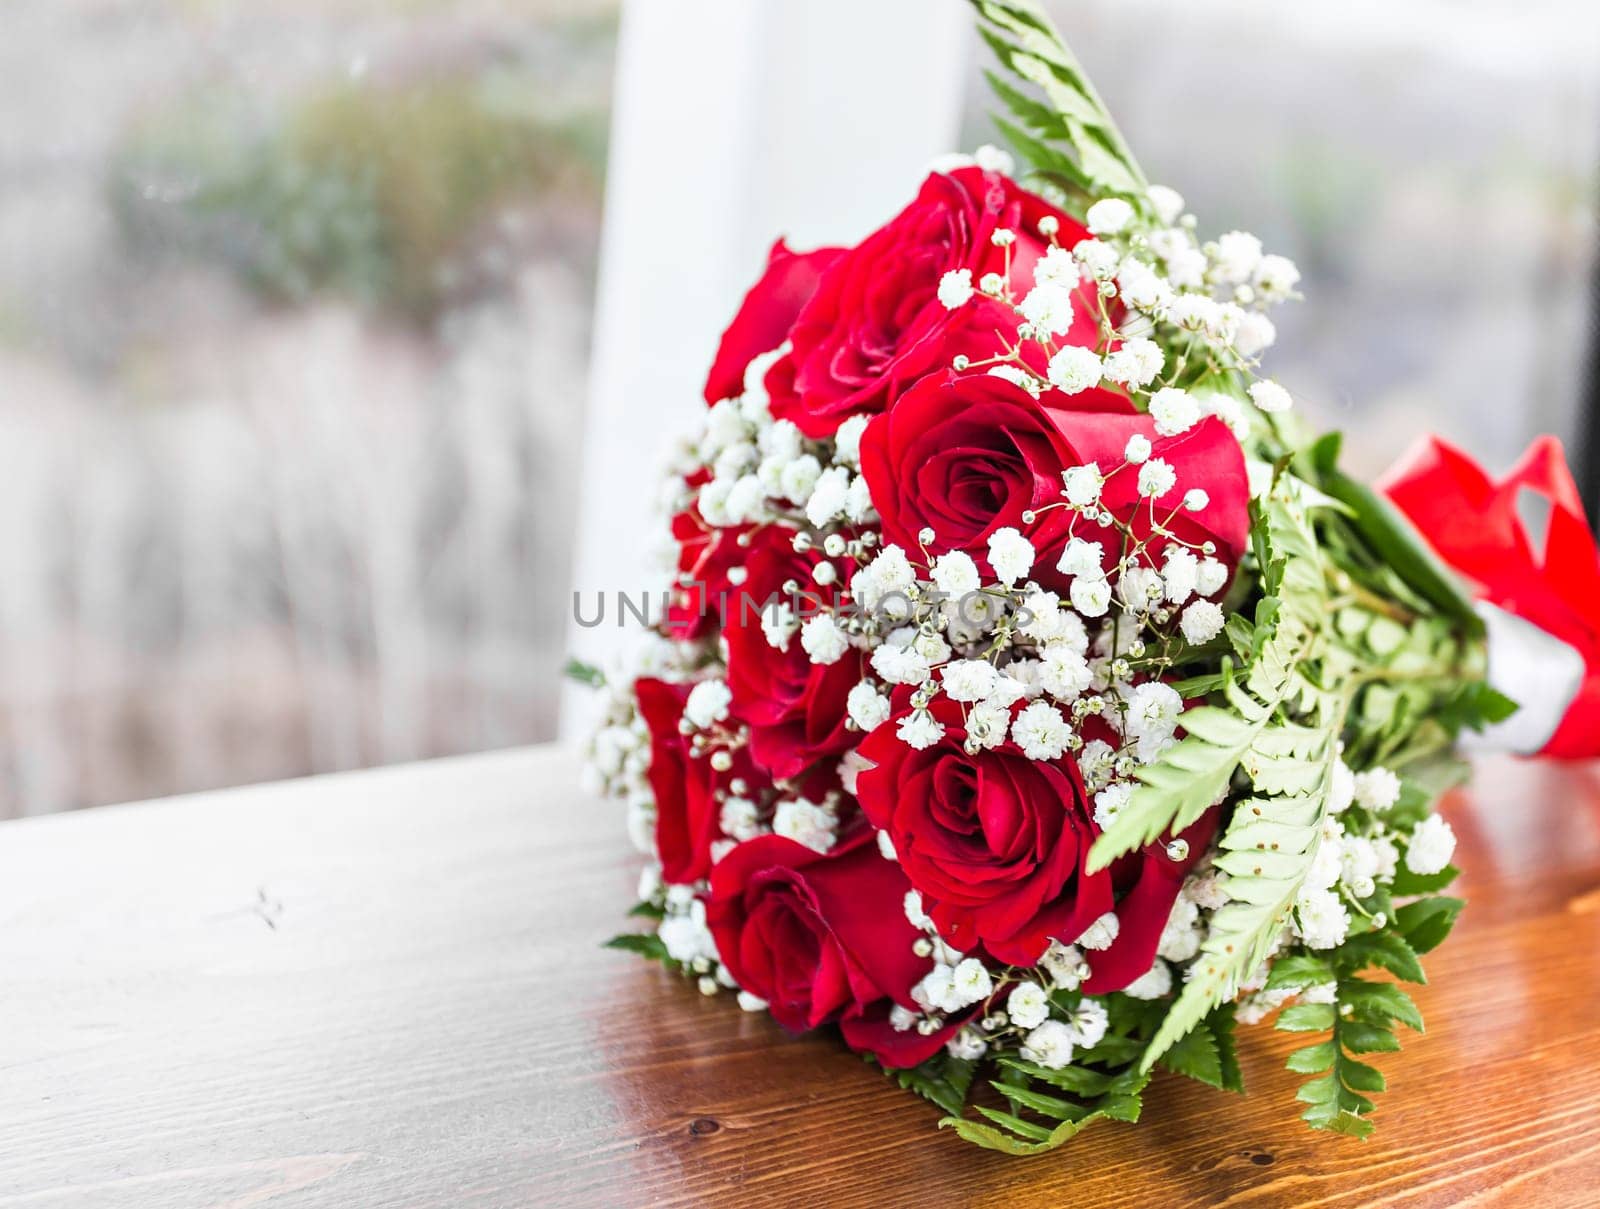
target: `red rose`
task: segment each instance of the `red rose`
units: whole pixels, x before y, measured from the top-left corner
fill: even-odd
[[[745,370],[752,359],[783,344],[798,313],[813,293],[822,272],[843,254],[843,249],[827,248],[808,253],[795,253],[780,240],[773,245],[765,273],[746,296],[737,315],[723,336],[704,390],[707,404],[743,394]]]
[[[903,904],[909,885],[899,867],[881,857],[869,832],[863,831],[826,855],[782,837],[767,835],[739,845],[713,868],[706,918],[722,960],[741,988],[768,1001],[773,1018],[795,1033],[838,1021],[851,1048],[872,1051],[886,1066],[913,1066],[938,1052],[957,1022],[932,1035],[892,1028],[886,1020],[893,1005],[917,1010],[909,991],[931,968],[930,960],[916,957],[911,948],[921,934],[906,920]]]
[[[942,937],[959,950],[980,946],[1000,962],[1035,965],[1053,939],[1070,945],[1098,918],[1115,907],[1122,929],[1110,948],[1089,955],[1092,975],[1084,987],[1093,994],[1122,988],[1148,970],[1184,874],[1203,852],[1215,823],[1214,812],[1184,834],[1190,849],[1184,861],[1172,861],[1159,843],[1092,874],[1084,866],[1098,831],[1076,763],[1069,755],[1051,763],[1029,759],[1010,741],[992,749],[967,753],[961,706],[945,697],[936,697],[929,709],[945,729],[942,739],[922,752],[897,738],[895,721],[911,713],[904,691],[897,696],[897,717],[866,736],[859,753],[874,765],[857,776],[857,796],[871,823],[889,832],[900,862]]]
[[[690,686],[667,683],[656,679],[639,679],[634,687],[640,715],[647,725],[651,740],[651,757],[647,776],[656,802],[656,842],[664,880],[674,884],[695,882],[708,875],[711,866],[710,847],[720,837],[720,808],[714,796],[716,775],[708,758],[691,756],[687,738],[678,729]]]
[[[752,526],[712,527],[701,517],[697,503],[673,517],[672,532],[679,545],[678,575],[665,615],[667,634],[677,640],[688,640],[705,636],[713,631],[723,614],[738,604],[730,573],[744,564],[749,552],[738,541]]]
[[[1015,340],[1019,318],[1009,306],[981,297],[951,311],[936,296],[945,273],[968,268],[975,287],[988,272],[1006,273],[1018,296],[1032,288],[1034,267],[1050,245],[1038,234],[1038,220],[1048,214],[1057,220],[1061,245],[1069,248],[1088,233],[1074,221],[1003,176],[971,167],[929,176],[913,204],[829,267],[789,333],[793,351],[774,366],[767,379],[773,415],[794,421],[808,436],[828,436],[850,415],[880,411],[922,375],[946,368],[957,353],[977,359],[993,355]],[[1084,301],[1065,343],[1094,344],[1100,334],[1089,287],[1080,287]],[[1017,235],[1009,250],[993,246],[991,234],[1003,226]]]
[[[792,548],[793,530],[769,526],[749,552],[746,581],[730,598],[724,633],[728,645],[727,676],[734,715],[751,727],[750,751],[753,759],[775,779],[797,778],[818,761],[841,754],[853,740],[846,726],[846,697],[862,675],[862,653],[853,647],[833,664],[815,664],[803,648],[798,628],[789,634],[782,648],[773,646],[762,620],[780,607],[792,607],[802,620],[840,597],[839,587],[820,588],[813,580],[814,567],[829,560],[817,551],[799,554]],[[836,585],[847,580],[852,563],[835,559]]]
[[[1177,486],[1157,500],[1157,515],[1170,531],[1189,542],[1213,541],[1223,562],[1235,566],[1248,541],[1248,486],[1239,443],[1219,420],[1208,418],[1176,437],[1158,437],[1153,421],[1122,396],[1098,388],[1070,396],[1048,389],[1037,399],[1010,381],[986,374],[942,375],[925,378],[866,428],[861,440],[861,465],[887,541],[914,550],[924,526],[935,531],[929,554],[965,550],[988,576],[987,540],[997,529],[1010,526],[1022,532],[1039,552],[1031,576],[1045,586],[1060,586],[1065,578],[1054,567],[1070,534],[1098,541],[1104,532],[1063,506],[1062,471],[1094,461],[1108,477],[1100,502],[1143,539],[1152,535],[1151,504],[1138,494],[1138,466],[1122,466],[1128,438],[1138,433],[1152,440],[1152,457],[1167,460],[1176,472]],[[1204,487],[1210,502],[1197,513],[1181,508],[1184,491]],[[1150,542],[1151,557],[1158,556],[1164,541]]]

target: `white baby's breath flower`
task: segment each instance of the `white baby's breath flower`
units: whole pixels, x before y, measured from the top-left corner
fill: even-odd
[[[1262,257],[1254,272],[1254,285],[1268,301],[1280,301],[1291,294],[1301,275],[1294,262],[1282,256],[1270,254]]]
[[[1172,990],[1172,978],[1170,965],[1158,957],[1149,971],[1123,989],[1123,993],[1133,998],[1145,1000],[1153,1000],[1165,997]]]
[[[753,838],[760,833],[758,808],[755,802],[742,797],[730,796],[723,803],[719,816],[720,829],[726,835],[736,840],[742,841]]]
[[[1184,206],[1184,198],[1178,191],[1163,185],[1153,185],[1148,188],[1146,195],[1150,201],[1160,222],[1169,227],[1176,223],[1183,212]]]
[[[944,733],[944,727],[926,711],[919,711],[899,721],[897,734],[901,741],[916,750],[925,750],[940,741]]]
[[[880,829],[875,832],[875,840],[881,856],[884,860],[894,863],[898,863],[898,855],[891,836],[887,830]]]
[[[1189,430],[1202,418],[1199,404],[1187,392],[1177,388],[1168,387],[1158,391],[1151,397],[1148,408],[1149,414],[1154,421],[1157,435],[1169,437],[1178,435]]]
[[[1174,545],[1167,550],[1161,575],[1164,599],[1170,604],[1183,604],[1195,591],[1198,579],[1198,560],[1188,548]]]
[[[1249,391],[1250,397],[1259,410],[1269,413],[1281,413],[1290,409],[1293,402],[1289,392],[1275,381],[1264,379],[1251,384]]]
[[[1057,989],[1076,990],[1085,975],[1083,954],[1074,946],[1061,944],[1058,940],[1052,940],[1039,961],[1039,965],[1049,978],[1053,987]]]
[[[931,578],[939,589],[952,600],[959,601],[978,590],[981,584],[978,568],[970,556],[960,551],[951,551],[936,558],[930,569]]]
[[[941,673],[941,681],[944,691],[951,699],[965,703],[977,702],[987,697],[994,687],[997,674],[992,664],[982,659],[956,660],[944,666]]]
[[[1405,853],[1405,863],[1408,870],[1419,875],[1429,875],[1439,873],[1449,865],[1455,849],[1456,839],[1450,825],[1439,815],[1432,813],[1416,826]]]
[[[1151,455],[1153,447],[1149,438],[1138,432],[1129,437],[1124,450],[1124,456],[1128,462],[1138,465],[1147,461]]]
[[[807,518],[814,527],[822,528],[839,516],[845,508],[850,484],[850,473],[846,467],[832,467],[822,473],[817,480],[805,507]]]
[[[1064,574],[1078,576],[1103,577],[1104,548],[1100,543],[1072,537],[1065,546],[1057,564],[1057,570]]]
[[[1075,244],[1072,249],[1072,258],[1092,276],[1098,279],[1109,278],[1114,274],[1118,266],[1120,258],[1116,249],[1111,245],[1095,239],[1084,239]]]
[[[863,733],[870,732],[887,720],[891,711],[890,698],[879,692],[869,681],[862,681],[851,688],[846,701],[848,716]]]
[[[1074,608],[1081,614],[1087,617],[1101,617],[1108,611],[1111,598],[1111,587],[1106,578],[1089,575],[1079,575],[1073,580],[1070,590],[1070,597]]]
[[[1030,760],[1048,761],[1058,759],[1066,750],[1072,731],[1066,720],[1056,708],[1042,701],[1036,701],[1021,710],[1012,723],[1012,738]]]
[[[728,718],[732,695],[725,681],[719,678],[698,681],[691,689],[685,702],[684,715],[696,728],[705,729]]]
[[[1051,383],[1066,394],[1077,394],[1099,383],[1102,373],[1102,360],[1092,349],[1075,345],[1068,345],[1059,350],[1051,359],[1048,366],[1048,376]]]
[[[1394,772],[1382,767],[1376,767],[1354,775],[1354,795],[1357,802],[1365,809],[1376,812],[1387,811],[1398,802],[1401,790],[1401,782]]]
[[[1172,736],[1181,715],[1183,707],[1182,698],[1170,685],[1157,681],[1147,681],[1135,687],[1129,695],[1125,718],[1128,737],[1145,746],[1159,746]]]
[[[967,737],[981,748],[992,749],[1004,743],[1011,719],[1009,707],[991,699],[978,702],[968,711],[966,726]]]
[[[1120,782],[1106,787],[1095,794],[1093,818],[1096,825],[1102,830],[1108,829],[1131,798],[1133,787],[1130,783]]]
[[[1069,1013],[1067,1023],[1072,1032],[1075,1047],[1082,1050],[1091,1050],[1102,1041],[1109,1027],[1109,1014],[1104,1004],[1094,998],[1084,998]]]
[[[1124,303],[1132,309],[1158,315],[1165,311],[1173,296],[1172,286],[1145,263],[1130,257],[1120,264],[1117,276],[1118,293]]]
[[[946,1000],[947,1010],[959,1010],[986,998],[992,993],[993,987],[990,974],[982,962],[975,958],[964,958],[953,968],[951,990]]]
[[[1346,940],[1350,921],[1348,913],[1338,895],[1330,890],[1302,890],[1297,899],[1294,915],[1296,933],[1309,948],[1321,950],[1335,948]]]
[[[1193,488],[1185,492],[1183,506],[1186,511],[1193,512],[1199,512],[1204,510],[1209,506],[1210,500],[1209,493],[1202,488]]]
[[[1268,317],[1258,312],[1248,312],[1240,320],[1235,331],[1233,345],[1236,352],[1247,359],[1256,357],[1273,345],[1276,339],[1276,327]]]
[[[1042,652],[1039,674],[1040,683],[1046,692],[1060,701],[1071,703],[1088,689],[1093,679],[1093,674],[1082,653],[1064,644],[1049,644]]]
[[[929,661],[914,649],[886,644],[874,649],[870,657],[871,666],[878,676],[889,683],[915,685],[925,682],[931,674]]]
[[[979,146],[974,153],[973,160],[982,170],[1006,176],[1014,176],[1016,168],[1015,160],[1010,152],[993,144],[986,143]]]
[[[1019,1052],[1023,1058],[1047,1069],[1058,1070],[1070,1064],[1073,1053],[1072,1029],[1062,1021],[1047,1020],[1028,1033]]]
[[[951,1057],[965,1061],[975,1061],[982,1058],[988,1052],[988,1043],[979,1032],[969,1027],[964,1027],[957,1032],[955,1036],[947,1041],[945,1047],[947,1052]]]
[[[1203,294],[1182,294],[1177,297],[1169,307],[1169,318],[1184,330],[1194,332],[1202,331],[1218,322],[1219,307],[1215,300]]]
[[[815,803],[803,798],[780,802],[776,808],[773,821],[773,832],[820,853],[829,852],[836,841],[837,820],[833,814]]]
[[[1138,475],[1138,492],[1143,496],[1159,500],[1170,492],[1177,483],[1176,472],[1167,460],[1160,458],[1153,458],[1141,466]]]
[[[1034,267],[1034,279],[1036,283],[1047,283],[1074,289],[1078,287],[1081,275],[1079,264],[1072,252],[1058,246],[1050,246]]]
[[[1115,913],[1108,911],[1094,920],[1075,942],[1079,947],[1093,951],[1102,951],[1110,947],[1120,934],[1120,919]]]
[[[1165,362],[1165,355],[1158,344],[1146,338],[1130,338],[1106,357],[1103,366],[1103,375],[1109,380],[1131,388],[1142,388],[1149,385],[1161,371]]]
[[[915,889],[907,891],[903,898],[902,909],[907,921],[916,929],[926,931],[932,928],[932,922],[925,912],[920,894]]]
[[[1019,308],[1025,320],[1037,331],[1059,336],[1069,332],[1074,320],[1073,291],[1063,286],[1047,282],[1035,285],[1023,299]]]
[[[996,530],[988,539],[988,556],[990,564],[1000,582],[1009,586],[1026,576],[1033,565],[1036,555],[1033,545],[1016,529],[1008,526]]]
[[[801,629],[801,645],[813,663],[820,665],[830,665],[837,662],[849,649],[849,641],[830,613],[820,613],[806,620]]]
[[[1077,507],[1087,507],[1098,502],[1104,485],[1104,478],[1096,461],[1068,468],[1062,474],[1065,495],[1069,503]]]
[[[1258,238],[1246,232],[1232,231],[1221,236],[1216,242],[1215,266],[1217,278],[1230,283],[1242,283],[1251,279],[1262,259],[1262,244]]]
[[[1197,569],[1196,590],[1201,596],[1212,596],[1226,584],[1228,577],[1228,568],[1219,560],[1210,556],[1201,559]]]
[[[1207,643],[1221,632],[1225,623],[1225,617],[1221,608],[1214,602],[1204,599],[1197,599],[1186,606],[1180,617],[1180,627],[1186,641],[1195,645]]]
[[[1021,1029],[1032,1030],[1049,1018],[1049,1000],[1046,991],[1035,982],[1024,981],[1017,984],[1006,999],[1006,1012],[1012,1023]]]
[[[1088,208],[1085,214],[1085,224],[1091,233],[1098,236],[1115,234],[1126,228],[1136,215],[1133,207],[1126,201],[1119,198],[1107,198],[1096,202]]]
[[[974,294],[972,271],[968,268],[948,271],[941,277],[937,292],[939,302],[948,309],[954,310],[962,306],[972,298]]]
[[[852,416],[842,422],[834,435],[834,462],[854,467],[859,464],[859,446],[861,437],[872,417],[868,416]]]

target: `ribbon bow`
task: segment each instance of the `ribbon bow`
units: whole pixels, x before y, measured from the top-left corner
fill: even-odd
[[[1472,458],[1435,437],[1420,442],[1385,475],[1378,486],[1413,523],[1439,556],[1475,586],[1477,598],[1533,626],[1581,657],[1583,670],[1574,695],[1538,754],[1571,758],[1600,755],[1600,554],[1559,440],[1545,435],[1534,442],[1507,476],[1496,483]],[[1539,552],[1518,511],[1525,491],[1548,501],[1549,517],[1543,552]],[[1540,680],[1523,669],[1522,683],[1537,685]],[[1494,628],[1491,622],[1491,675],[1494,679]]]

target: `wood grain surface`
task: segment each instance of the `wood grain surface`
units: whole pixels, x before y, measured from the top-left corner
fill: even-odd
[[[1295,1077],[1280,1066],[1295,1040],[1262,1028],[1241,1031],[1247,1098],[1161,1076],[1139,1126],[1097,1126],[1055,1155],[1017,1160],[981,1153],[934,1129],[938,1110],[891,1086],[827,1036],[800,1038],[599,942],[622,927],[636,874],[617,809],[584,798],[564,752],[528,750],[0,825],[0,1206],[143,1207],[686,1205],[1600,1205],[1600,769],[1485,760],[1474,790],[1450,800],[1469,907],[1451,940],[1427,960],[1432,983],[1417,993],[1429,1032],[1377,1061],[1390,1080],[1367,1143],[1308,1133],[1295,1118]]]

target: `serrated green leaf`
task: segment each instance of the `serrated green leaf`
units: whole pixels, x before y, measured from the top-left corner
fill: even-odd
[[[1363,933],[1352,936],[1338,950],[1343,968],[1351,972],[1368,965],[1388,970],[1403,980],[1420,984],[1426,983],[1426,977],[1416,952],[1403,936],[1390,930]]]
[[[1404,1024],[1419,1033],[1424,1031],[1423,1020],[1411,997],[1394,984],[1371,982],[1356,977],[1339,981],[1339,1003],[1352,1006],[1358,1018],[1369,1023],[1394,1020]]]
[[[1296,1004],[1285,1008],[1279,1014],[1275,1027],[1281,1031],[1294,1032],[1305,1032],[1324,1031],[1333,1027],[1335,1016],[1334,1006],[1327,1004]]]
[[[1396,924],[1414,951],[1419,954],[1427,953],[1441,943],[1449,933],[1459,912],[1466,905],[1462,899],[1448,897],[1433,897],[1419,900],[1397,909]]]
[[[1286,1062],[1287,1069],[1294,1072],[1312,1074],[1327,1071],[1334,1063],[1339,1053],[1334,1042],[1327,1041],[1293,1051]]]
[[[1459,870],[1453,866],[1448,866],[1436,874],[1423,875],[1413,873],[1402,864],[1397,870],[1390,888],[1392,894],[1399,896],[1422,895],[1434,894],[1451,884],[1459,874]]]
[[[1173,1072],[1219,1088],[1222,1086],[1222,1067],[1215,1037],[1202,1021],[1165,1050],[1160,1059],[1161,1065]]]
[[[1331,965],[1327,959],[1309,954],[1291,954],[1278,959],[1273,963],[1265,989],[1302,989],[1327,983],[1334,980],[1334,973]]]
[[[656,934],[619,934],[604,942],[604,947],[635,953],[653,960],[667,960],[669,956],[665,945]]]
[[[976,1110],[990,1121],[1000,1125],[1023,1138],[1036,1142],[1050,1142],[1052,1133],[1050,1129],[1004,1111],[979,1105]]]
[[[1385,1027],[1352,1020],[1341,1021],[1339,1031],[1340,1043],[1352,1053],[1393,1052],[1400,1050],[1400,1042],[1393,1032]]]
[[[1001,130],[1041,173],[1067,182],[1088,201],[1102,195],[1122,195],[1142,213],[1149,213],[1148,184],[1096,90],[1042,8],[1028,0],[971,0],[979,18],[979,31],[1003,68],[1028,87],[1043,93],[1042,103],[992,75],[991,81],[1000,100],[1034,134],[1016,138],[1022,132],[1007,122]]]
[[[1028,1109],[1059,1121],[1078,1121],[1091,1111],[1078,1104],[1053,1096],[1036,1092],[1028,1088],[995,1080],[990,1083],[1015,1107]]]
[[[1345,1058],[1339,1064],[1340,1077],[1347,1087],[1363,1092],[1380,1092],[1386,1089],[1386,1082],[1382,1074],[1376,1068],[1353,1059]]]
[[[1216,1041],[1222,1077],[1221,1088],[1240,1093],[1244,1092],[1244,1081],[1238,1059],[1235,1040],[1236,1024],[1236,1004],[1228,1003],[1214,1010],[1206,1022]]]

